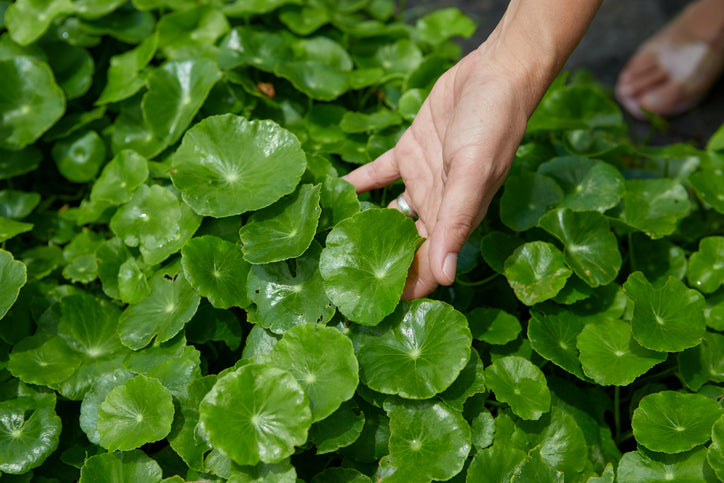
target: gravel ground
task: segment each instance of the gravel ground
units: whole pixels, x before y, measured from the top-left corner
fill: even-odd
[[[602,82],[612,88],[619,72],[638,45],[660,28],[686,4],[686,0],[606,0],[583,39],[566,64],[566,69],[587,68]],[[667,132],[654,135],[652,144],[669,144],[675,142],[685,142],[702,146],[724,121],[724,77],[715,86],[703,104],[690,112],[670,120]],[[479,26],[472,38],[460,41],[464,51],[468,52],[484,41],[500,19],[508,2],[503,0],[407,0],[407,16],[412,19],[441,8],[456,6],[473,19]],[[644,139],[650,131],[648,124],[628,117],[631,127],[631,135],[636,139]]]

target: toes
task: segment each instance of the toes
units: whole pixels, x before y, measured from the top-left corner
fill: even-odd
[[[668,74],[652,56],[648,55],[636,55],[626,68],[622,71],[616,84],[616,92],[618,96],[631,98],[639,96],[646,91],[651,90],[664,82],[668,80]]]
[[[679,114],[693,107],[697,103],[684,91],[683,87],[673,82],[668,82],[647,92],[639,98],[638,103],[641,107],[660,116],[671,116]]]

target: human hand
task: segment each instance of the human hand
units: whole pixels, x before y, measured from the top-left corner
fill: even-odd
[[[457,255],[470,234],[481,222],[492,198],[503,182],[522,137],[533,106],[524,83],[503,66],[493,60],[481,48],[468,55],[446,73],[437,81],[409,129],[403,135],[395,147],[372,162],[358,168],[343,177],[355,186],[358,193],[385,186],[401,178],[405,184],[404,199],[419,217],[416,223],[419,234],[427,239],[415,254],[402,297],[410,299],[423,297],[433,291],[439,284],[450,285],[455,279]],[[396,199],[388,207],[399,209]]]

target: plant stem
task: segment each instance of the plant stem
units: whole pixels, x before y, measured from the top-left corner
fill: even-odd
[[[500,274],[496,272],[490,276],[484,279],[477,281],[470,282],[459,279],[461,278],[456,278],[456,283],[463,286],[474,287],[483,285],[497,278]]]
[[[614,414],[615,436],[615,441],[617,445],[620,444],[621,438],[620,410],[620,387],[615,385],[614,392]]]

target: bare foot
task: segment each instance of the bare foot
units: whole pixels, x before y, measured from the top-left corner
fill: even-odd
[[[687,6],[682,13],[641,46],[628,62],[620,74],[615,88],[617,100],[635,117],[645,119],[642,108],[664,117],[674,116],[692,108],[702,100],[724,70],[724,0],[696,0]]]

